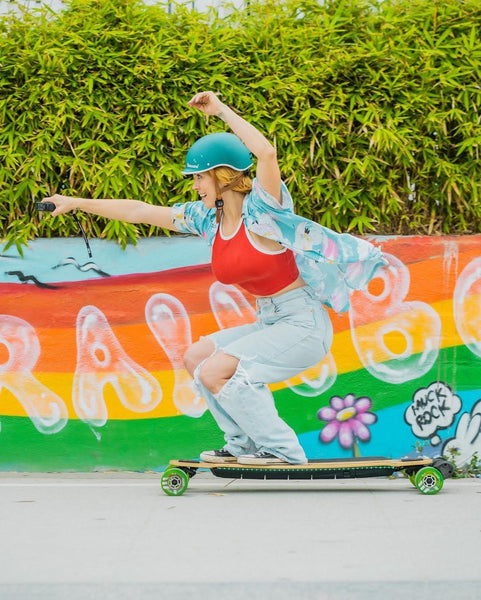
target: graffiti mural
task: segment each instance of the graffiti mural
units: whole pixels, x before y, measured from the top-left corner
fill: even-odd
[[[86,260],[82,240],[36,240],[21,257],[11,249],[0,255],[0,424],[1,470],[29,470],[160,469],[173,457],[196,457],[202,450],[222,445],[222,437],[183,365],[182,356],[190,344],[211,331],[254,321],[256,301],[238,288],[215,282],[210,267],[210,251],[203,241],[186,235],[145,240],[123,251],[114,243],[92,239],[93,258]],[[281,415],[294,427],[309,458],[381,455],[398,458],[421,451],[429,455],[449,453],[462,465],[481,453],[481,235],[457,238],[389,237],[370,240],[383,249],[389,261],[364,291],[352,294],[350,312],[340,315],[330,312],[335,332],[332,350],[322,362],[292,379],[271,386]]]

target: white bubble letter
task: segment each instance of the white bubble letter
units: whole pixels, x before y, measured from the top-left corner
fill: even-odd
[[[377,295],[364,291],[355,291],[351,297],[351,307],[349,312],[353,341],[358,354],[366,369],[378,379],[392,383],[399,383],[417,378],[428,372],[438,357],[441,332],[441,320],[436,311],[426,303],[417,301],[403,302],[409,290],[410,280],[409,271],[401,261],[392,255],[384,254],[389,261],[388,265],[379,269],[373,281],[381,279],[383,284],[383,291]]]
[[[56,433],[64,427],[68,420],[68,412],[65,404],[61,398],[37,380],[31,372],[40,355],[40,347],[37,335],[33,327],[27,322],[19,318],[7,315],[0,315],[0,344],[7,348],[8,358],[0,367],[0,390],[4,387],[10,391],[22,404],[27,414],[38,431],[45,434],[51,434]]]
[[[109,383],[113,386],[122,404],[133,412],[144,413],[152,410],[161,402],[162,392],[157,380],[145,369],[133,361],[125,352],[110,327],[104,314],[94,306],[85,306],[80,311],[77,318],[77,364],[73,387],[73,405],[80,419],[94,426],[103,426],[108,418],[107,407],[103,396],[104,388]]]

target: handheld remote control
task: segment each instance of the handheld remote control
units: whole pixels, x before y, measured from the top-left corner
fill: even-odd
[[[35,207],[38,211],[42,211],[51,212],[55,210],[56,206],[54,203],[50,202],[35,202]]]

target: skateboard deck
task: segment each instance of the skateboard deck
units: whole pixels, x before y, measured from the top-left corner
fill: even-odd
[[[209,469],[214,476],[232,479],[281,480],[339,479],[390,476],[397,472],[403,472],[422,494],[435,494],[441,490],[444,480],[452,475],[453,467],[449,462],[441,458],[392,459],[380,456],[376,457],[364,457],[345,459],[314,459],[303,465],[281,464],[245,465],[234,462],[230,463],[214,463],[197,460],[172,460],[161,477],[162,490],[169,495],[182,495],[188,487],[189,479],[196,474],[198,469]]]

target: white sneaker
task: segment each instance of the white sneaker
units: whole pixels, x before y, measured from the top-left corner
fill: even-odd
[[[225,449],[221,449],[219,450],[205,451],[200,454],[200,459],[205,462],[218,463],[230,463],[237,462],[237,458]]]
[[[248,454],[240,456],[236,459],[239,464],[254,465],[269,465],[274,464],[287,465],[291,463],[278,457],[268,452],[263,451],[259,451],[254,454]]]

